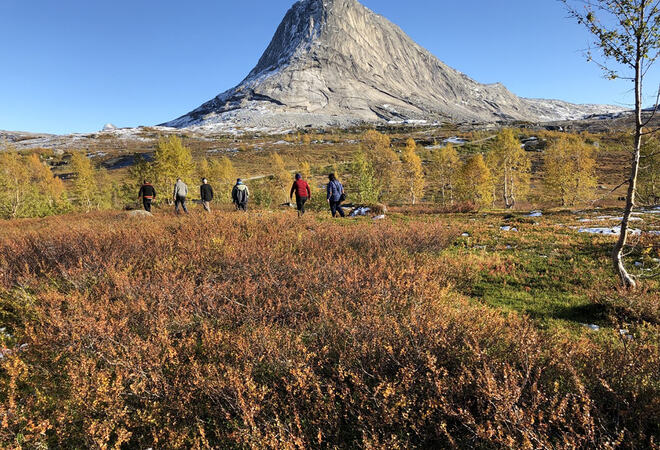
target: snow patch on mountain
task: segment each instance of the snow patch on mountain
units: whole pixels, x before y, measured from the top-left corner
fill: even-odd
[[[572,120],[580,120],[597,115],[609,116],[611,118],[616,115],[630,113],[629,109],[617,106],[609,105],[587,104],[574,104],[559,100],[535,99],[528,99],[523,99],[537,115],[537,119],[541,122]]]

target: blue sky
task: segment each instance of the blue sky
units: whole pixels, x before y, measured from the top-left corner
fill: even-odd
[[[60,133],[97,131],[108,121],[118,126],[152,125],[178,117],[240,82],[256,63],[293,0],[198,0],[191,2],[168,0],[116,0],[109,2],[82,0],[0,0],[0,129]],[[589,40],[588,35],[568,18],[557,0],[396,0],[362,0],[363,4],[397,24],[415,40],[449,65],[484,83],[501,82],[519,96],[556,98],[579,103],[627,104],[632,99],[629,82],[603,80],[601,70],[585,61],[582,52]],[[660,78],[657,70],[647,78],[647,92],[656,91]]]

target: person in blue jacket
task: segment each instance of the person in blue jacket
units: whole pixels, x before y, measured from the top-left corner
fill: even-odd
[[[345,200],[345,195],[343,186],[336,177],[335,174],[329,174],[329,182],[327,186],[327,198],[333,218],[338,214],[342,217],[346,217],[340,204]]]

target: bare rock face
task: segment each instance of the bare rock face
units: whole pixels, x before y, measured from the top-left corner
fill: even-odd
[[[556,101],[521,99],[500,84],[484,85],[449,67],[416,43],[397,26],[366,8],[356,0],[300,0],[289,10],[257,65],[240,85],[223,93],[190,113],[164,125],[178,128],[194,126],[213,127],[228,123],[247,126],[288,127],[337,125],[342,126],[366,122],[393,121],[464,121],[489,122],[503,120],[535,120],[544,121],[579,118],[589,114],[615,112],[619,107],[584,107]]]

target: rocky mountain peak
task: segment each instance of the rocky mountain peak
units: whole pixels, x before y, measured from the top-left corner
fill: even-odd
[[[449,67],[416,43],[397,26],[354,0],[300,0],[291,7],[278,27],[272,40],[255,67],[238,86],[223,93],[190,113],[164,125],[176,127],[201,126],[220,128],[230,126],[273,128],[334,125],[345,126],[364,122],[395,121],[470,121],[489,122],[503,120],[545,120],[579,118],[583,111],[579,106],[526,100],[515,96],[501,84],[481,84]]]

